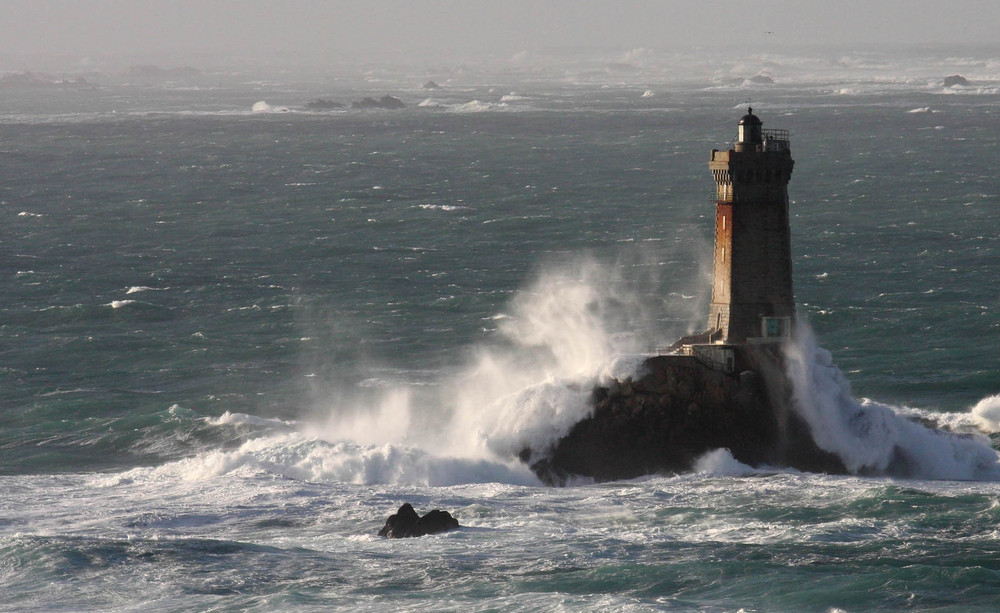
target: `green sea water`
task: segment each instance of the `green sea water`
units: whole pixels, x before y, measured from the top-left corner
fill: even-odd
[[[696,473],[554,489],[542,487],[514,455],[523,442],[552,440],[585,414],[588,385],[706,323],[712,235],[710,152],[732,140],[747,92],[740,85],[675,83],[643,97],[648,85],[529,80],[505,86],[469,81],[432,94],[397,81],[379,85],[408,104],[404,110],[307,112],[304,103],[319,96],[349,99],[376,92],[364,83],[233,84],[196,90],[113,87],[71,92],[5,92],[0,124],[0,258],[4,278],[0,325],[0,606],[4,610],[665,610],[750,611],[995,610],[1000,584],[997,525],[1000,490],[993,481],[1000,402],[1000,291],[997,85],[957,92],[922,83],[790,83],[752,94],[765,127],[789,129],[795,168],[790,185],[795,290],[800,314],[843,376],[821,379],[815,406],[834,411],[824,398],[843,397],[868,430],[841,442],[844,454],[875,454],[899,445],[923,454],[915,480],[815,475],[741,466],[721,453],[706,459]],[[463,530],[409,543],[374,538],[384,518],[408,500],[421,512],[442,507],[459,517]],[[925,424],[956,434],[926,434]]]

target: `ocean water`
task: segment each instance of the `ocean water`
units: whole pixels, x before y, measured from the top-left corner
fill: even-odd
[[[788,61],[787,78],[770,87],[714,78],[644,81],[600,74],[464,74],[427,93],[421,75],[255,81],[233,75],[201,87],[106,84],[92,90],[1,91],[0,121],[0,610],[232,610],[623,610],[776,611],[995,610],[1000,602],[1000,188],[998,180],[1000,74],[995,57],[964,64],[974,86],[944,89],[935,74],[952,74],[945,64],[868,65],[862,57],[852,70]],[[795,288],[804,330],[789,362],[800,406],[820,445],[840,455],[856,475],[830,476],[738,464],[722,449],[703,458],[694,472],[611,483],[545,488],[515,456],[526,445],[544,449],[586,414],[589,388],[606,377],[631,374],[644,356],[703,326],[707,313],[713,214],[708,154],[732,140],[748,96],[766,127],[790,129],[796,167],[790,184]],[[423,539],[388,541],[374,535],[401,503],[451,511],[464,528]],[[403,111],[306,111],[305,103],[319,97],[348,101],[388,93],[408,103]],[[886,474],[903,457],[908,472]]]

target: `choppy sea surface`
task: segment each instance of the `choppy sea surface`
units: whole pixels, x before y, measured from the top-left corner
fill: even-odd
[[[406,610],[991,611],[1000,604],[1000,188],[1000,65],[995,58],[965,66],[973,85],[944,89],[938,76],[877,68],[761,84],[717,79],[643,82],[606,77],[528,79],[506,74],[440,80],[441,90],[422,90],[423,76],[329,81],[230,81],[200,87],[100,85],[94,89],[0,90],[0,609],[141,611]],[[708,153],[730,142],[749,96],[765,127],[789,129],[796,164],[790,189],[795,288],[804,330],[790,363],[800,407],[820,444],[841,456],[857,475],[831,476],[740,465],[723,450],[707,455],[693,473],[557,488],[544,487],[515,456],[526,444],[544,449],[586,414],[589,388],[609,375],[626,376],[648,354],[705,325],[714,216]],[[464,528],[420,539],[384,541],[374,534],[401,503],[451,511]],[[316,97],[349,101],[387,93],[405,101],[404,110],[306,109]],[[902,454],[909,469],[904,477],[884,472]]]

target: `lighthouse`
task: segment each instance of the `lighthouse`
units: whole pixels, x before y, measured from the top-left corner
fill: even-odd
[[[779,341],[790,333],[795,311],[793,290],[790,242],[788,185],[793,167],[787,130],[764,129],[761,120],[749,109],[739,122],[737,136],[726,151],[712,150],[709,166],[715,181],[715,239],[712,294],[707,332],[709,343],[727,345]]]
[[[714,276],[708,325],[702,332],[683,337],[665,350],[645,358],[635,376],[593,388],[592,410],[538,460],[530,448],[519,453],[540,478],[551,483],[565,483],[568,474],[592,477],[599,481],[690,470],[707,451],[725,449],[739,462],[752,466],[787,466],[802,470],[841,474],[849,472],[841,458],[817,445],[810,426],[797,411],[793,381],[784,368],[786,359],[782,342],[790,336],[795,316],[791,269],[788,185],[793,167],[787,130],[767,130],[750,107],[739,123],[736,138],[723,150],[712,150],[709,166],[716,183],[712,201],[715,212]]]

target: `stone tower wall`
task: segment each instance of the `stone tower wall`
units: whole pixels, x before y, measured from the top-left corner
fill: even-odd
[[[778,151],[714,151],[710,165],[716,184],[716,232],[713,289],[708,326],[709,330],[722,330],[721,340],[731,343],[742,343],[761,334],[761,316],[794,317],[787,187],[794,164],[787,146]]]

